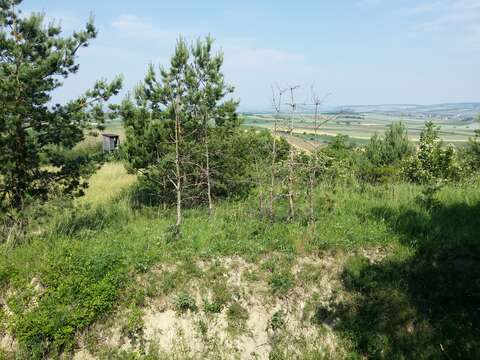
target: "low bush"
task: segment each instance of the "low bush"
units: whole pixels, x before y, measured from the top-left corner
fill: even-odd
[[[195,299],[189,294],[185,292],[182,292],[176,296],[175,301],[174,300],[176,310],[181,313],[186,313],[184,312],[190,311],[194,312],[197,311],[197,307]]]

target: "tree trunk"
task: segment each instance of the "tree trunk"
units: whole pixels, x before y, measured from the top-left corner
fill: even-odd
[[[176,190],[176,219],[175,230],[177,238],[180,238],[181,231],[182,213],[182,187],[180,159],[180,119],[179,115],[180,105],[180,100],[177,95],[175,106],[175,150],[176,182],[175,186]]]
[[[314,130],[314,144],[313,155],[311,161],[311,167],[309,183],[310,191],[310,195],[309,193],[310,199],[309,198],[310,206],[310,220],[313,224],[315,221],[315,211],[314,194],[314,190],[316,183],[316,168],[318,160],[317,147],[315,142],[317,141],[318,125],[318,109],[319,105],[318,100],[315,104]]]
[[[293,150],[291,150],[289,155],[288,164],[288,194],[289,206],[288,219],[291,220],[295,217],[294,201],[294,187],[293,189],[294,181],[294,171],[293,167],[294,155]],[[291,113],[289,129],[289,136],[293,138],[293,131],[296,105],[294,101],[294,97],[293,92],[295,88],[291,87],[290,89],[291,97]]]
[[[210,218],[213,214],[213,203],[211,191],[210,167],[210,159],[209,146],[208,129],[208,125],[205,120],[205,129],[204,141],[205,149],[206,167],[205,172],[206,170],[207,190],[208,203],[209,213]]]
[[[315,171],[314,171],[310,174],[309,181],[309,198],[310,216],[310,220],[312,223],[315,222],[315,215],[314,198],[315,178]]]
[[[276,148],[277,126],[277,118],[275,118],[274,125],[273,139],[272,154],[271,176],[271,180],[269,196],[269,216],[271,221],[273,221],[275,216],[274,211],[274,199],[275,195],[274,192],[276,176]]]
[[[259,208],[260,214],[263,218],[265,214],[264,195],[264,188],[263,186],[257,159],[256,155],[254,153],[254,160],[255,166],[256,178],[257,186],[259,190],[259,195],[258,193],[259,199]]]
[[[295,215],[294,202],[294,196],[293,191],[294,191],[293,187],[294,183],[293,178],[293,152],[291,152],[289,156],[288,165],[288,198],[289,204],[288,219],[291,220],[293,219]]]

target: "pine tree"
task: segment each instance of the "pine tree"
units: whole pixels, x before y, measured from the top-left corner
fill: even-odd
[[[79,50],[89,45],[89,42],[98,35],[92,20],[88,21],[84,30],[75,32],[69,37],[61,37],[61,27],[53,23],[44,25],[44,15],[37,13],[24,18],[18,8],[22,0],[1,0],[0,5],[0,201],[3,210],[21,210],[32,197],[46,201],[54,191],[61,191],[68,194],[80,194],[86,185],[85,179],[93,170],[91,156],[71,156],[65,150],[71,149],[84,139],[86,130],[92,130],[104,121],[103,103],[121,89],[121,79],[117,78],[113,82],[99,81],[84,95],[65,104],[52,104],[52,92],[62,86],[62,79],[76,73],[79,68],[76,59]]]
[[[223,99],[234,90],[225,84],[221,69],[224,57],[220,54],[212,55],[213,40],[209,37],[203,41],[199,39],[190,49],[183,39],[179,39],[168,69],[161,68],[159,75],[150,65],[146,78],[133,94],[118,107],[118,112],[125,124],[127,139],[124,150],[131,169],[140,172],[150,185],[155,185],[162,198],[167,202],[175,202],[177,207],[177,218],[176,229],[178,234],[180,228],[182,207],[187,204],[206,203],[213,212],[213,197],[228,191],[236,185],[232,172],[232,167],[235,162],[226,160],[230,155],[229,147],[232,140],[238,133],[240,122],[236,113],[237,102]],[[245,166],[241,166],[233,171],[237,173]],[[172,193],[177,194],[173,199]]]
[[[213,38],[209,36],[204,41],[198,40],[192,48],[193,61],[192,62],[192,69],[196,79],[196,86],[192,88],[192,97],[194,108],[194,117],[198,118],[201,127],[202,141],[204,149],[204,161],[202,165],[205,178],[208,205],[210,216],[213,211],[212,184],[212,174],[210,154],[211,150],[209,141],[211,132],[210,123],[212,119],[220,120],[219,115],[226,106],[218,106],[218,102],[222,100],[227,94],[233,92],[233,88],[225,84],[224,78],[221,72],[221,67],[223,63],[223,54],[212,55]]]

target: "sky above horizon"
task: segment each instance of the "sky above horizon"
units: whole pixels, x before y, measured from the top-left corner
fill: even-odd
[[[241,100],[241,110],[268,109],[271,102],[271,85],[277,83],[281,86],[302,85],[297,95],[300,102],[309,102],[310,89],[313,83],[318,94],[329,94],[325,106],[375,104],[430,104],[452,102],[480,102],[480,0],[348,0],[328,1],[300,0],[294,1],[254,0],[232,1],[210,0],[155,1],[91,0],[77,1],[49,0],[41,1],[25,0],[22,6],[23,12],[44,11],[48,18],[60,19],[66,34],[81,28],[90,15],[94,15],[99,34],[89,48],[80,50],[80,71],[76,76],[66,81],[64,89],[58,94],[59,100],[69,99],[83,92],[99,78],[111,79],[117,74],[123,74],[125,81],[124,94],[142,80],[149,63],[167,66],[178,36],[182,35],[189,41],[211,34],[216,40],[216,48],[225,54],[224,72],[227,81],[236,87],[235,97]]]

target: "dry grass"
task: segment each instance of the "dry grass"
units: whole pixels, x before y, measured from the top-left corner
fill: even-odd
[[[134,175],[128,174],[123,164],[119,162],[112,162],[110,163],[106,163],[90,180],[89,187],[86,192],[86,195],[78,200],[81,204],[89,204],[93,205],[106,203],[136,181],[137,177]]]

